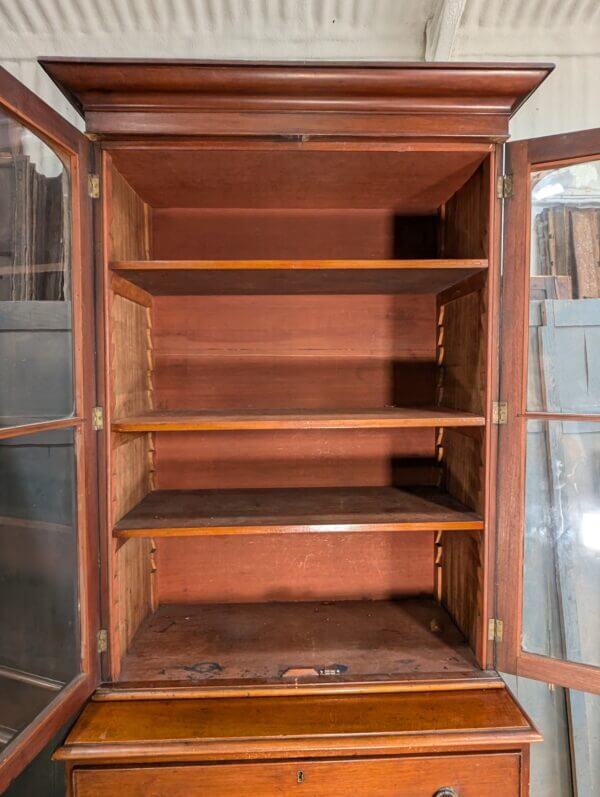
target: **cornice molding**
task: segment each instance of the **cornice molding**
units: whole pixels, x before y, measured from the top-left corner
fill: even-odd
[[[506,135],[509,117],[553,69],[549,64],[406,63],[354,64],[327,63],[323,64],[116,60],[91,60],[44,58],[39,63],[85,118],[88,131],[100,135],[165,134],[266,135],[415,135],[501,138]]]

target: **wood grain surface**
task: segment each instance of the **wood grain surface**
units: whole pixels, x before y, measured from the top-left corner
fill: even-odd
[[[436,293],[448,288],[486,268],[487,260],[259,260],[115,261],[110,265],[114,272],[154,295],[241,294],[248,295],[289,294],[428,293]]]
[[[242,430],[346,429],[417,428],[452,426],[483,426],[486,420],[480,415],[437,407],[432,409],[419,407],[409,408],[396,407],[380,409],[337,412],[314,411],[282,410],[269,412],[265,410],[217,413],[213,411],[155,411],[114,420],[113,432],[156,432]]]
[[[175,766],[139,768],[76,770],[73,777],[74,797],[104,797],[108,794],[120,792],[132,797],[147,797],[151,794],[184,794],[188,797],[205,797],[208,793],[225,797],[270,797],[308,793],[313,797],[385,797],[422,797],[436,794],[441,787],[456,787],[460,797],[519,797],[521,757],[518,753],[478,754],[478,755],[346,760],[248,764],[224,764],[212,766]]]
[[[482,518],[437,488],[400,489],[393,487],[364,487],[360,488],[310,488],[238,490],[155,491],[150,493],[131,511],[116,524],[113,534],[124,537],[141,536],[150,537],[219,534],[294,533],[302,532],[353,531],[482,530]]]

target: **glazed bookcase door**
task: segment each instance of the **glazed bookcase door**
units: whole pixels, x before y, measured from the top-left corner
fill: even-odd
[[[499,427],[497,534],[498,538],[497,617],[503,620],[504,638],[496,644],[497,669],[587,692],[600,693],[600,397],[600,129],[509,144],[506,172],[512,176],[512,195],[504,201],[504,261],[503,266],[500,398],[507,403],[507,424]]]
[[[95,435],[90,422],[94,400],[93,291],[90,237],[91,203],[87,190],[89,145],[85,137],[4,71],[0,69],[0,793],[87,698],[97,681],[97,579]]]

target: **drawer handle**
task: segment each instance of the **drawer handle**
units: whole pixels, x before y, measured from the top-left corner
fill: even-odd
[[[458,792],[454,789],[450,787],[442,787],[436,791],[433,797],[459,797]]]

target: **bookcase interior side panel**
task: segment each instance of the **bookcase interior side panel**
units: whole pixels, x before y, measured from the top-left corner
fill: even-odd
[[[445,406],[485,414],[488,389],[488,296],[489,284],[487,276],[450,290],[438,297],[438,402]],[[485,619],[484,615],[486,570],[484,533],[460,532],[454,535],[446,532],[440,535],[439,544],[441,548],[439,563],[441,574],[437,586],[438,597],[469,642],[481,665],[485,664]],[[465,184],[445,205],[441,247],[444,256],[489,257],[490,201],[491,183],[490,162],[486,159]],[[441,437],[441,458],[443,469],[443,484],[448,493],[483,515],[485,504],[485,446],[487,429],[465,431],[445,429]]]
[[[153,409],[152,384],[152,359],[151,312],[149,308],[118,295],[114,295],[112,299],[111,327],[112,349],[111,355],[112,369],[112,417],[116,419]]]
[[[484,539],[481,533],[459,532],[455,534],[444,532],[441,536],[441,588],[439,598],[467,639],[481,662],[484,621],[483,615],[484,575]],[[445,489],[458,500],[481,513],[483,509],[484,495],[483,430],[476,430],[468,434],[455,430],[445,429],[442,438],[444,471],[443,476]]]
[[[444,429],[441,439],[442,443],[443,484],[446,491],[462,503],[481,514],[483,510],[484,471],[483,450],[483,439],[484,435],[481,429],[466,430]]]
[[[114,607],[120,657],[126,653],[140,625],[156,608],[156,601],[154,565],[154,550],[152,539],[129,539],[116,551],[114,575],[116,584]]]
[[[113,165],[110,156],[107,156],[107,164],[105,178],[110,195],[108,229],[107,253],[108,261],[132,259],[146,260],[150,258],[151,235],[151,211],[149,207],[139,196]]]
[[[152,539],[141,538],[128,540],[114,550],[113,577],[113,626],[115,633],[115,664],[126,651],[139,625],[155,606],[154,578],[152,557],[154,549]],[[152,450],[150,434],[130,435],[113,434],[113,523],[139,502],[152,488]]]
[[[113,504],[112,521],[113,525],[145,496],[152,488],[152,442],[150,433],[143,433],[132,435],[113,433],[112,437],[113,487]]]
[[[483,536],[477,532],[459,532],[453,533],[443,532],[441,538],[442,560],[441,558],[442,578],[441,601],[475,653],[480,666],[484,666],[482,655],[483,634],[484,630],[483,605]]]
[[[153,407],[152,390],[151,316],[148,308],[118,295],[113,295],[111,322],[112,348],[111,356],[112,372],[113,417],[148,410]],[[118,650],[122,653],[126,651],[138,627],[154,606],[153,580],[151,559],[153,547],[151,539],[129,540],[114,552],[114,576],[113,602]],[[146,434],[129,436],[112,433],[112,519],[113,525],[151,490],[153,485],[153,454],[152,435]]]
[[[484,294],[484,286],[451,300],[441,305],[438,319],[441,331],[438,361],[441,369],[438,381],[438,404],[450,408],[476,413],[483,414],[486,388],[486,320]]]
[[[447,258],[457,257],[472,258],[486,258],[489,253],[489,237],[490,221],[489,217],[490,177],[490,161],[487,157],[476,170],[467,182],[455,192],[445,204],[440,256]]]
[[[109,290],[108,301],[108,321],[110,377],[110,395],[109,420],[132,413],[152,409],[152,367],[151,308]],[[154,608],[154,582],[152,558],[153,546],[150,539],[134,539],[120,545],[111,540],[112,561],[110,567],[111,618],[110,627],[111,675],[118,678],[121,660],[140,624]],[[150,209],[115,169],[108,154],[105,159],[105,189],[108,193],[106,228],[105,256],[108,261],[129,257],[148,259],[150,255]],[[112,433],[110,437],[109,468],[110,485],[109,534],[113,525],[152,489],[153,449],[151,434],[123,435]]]

